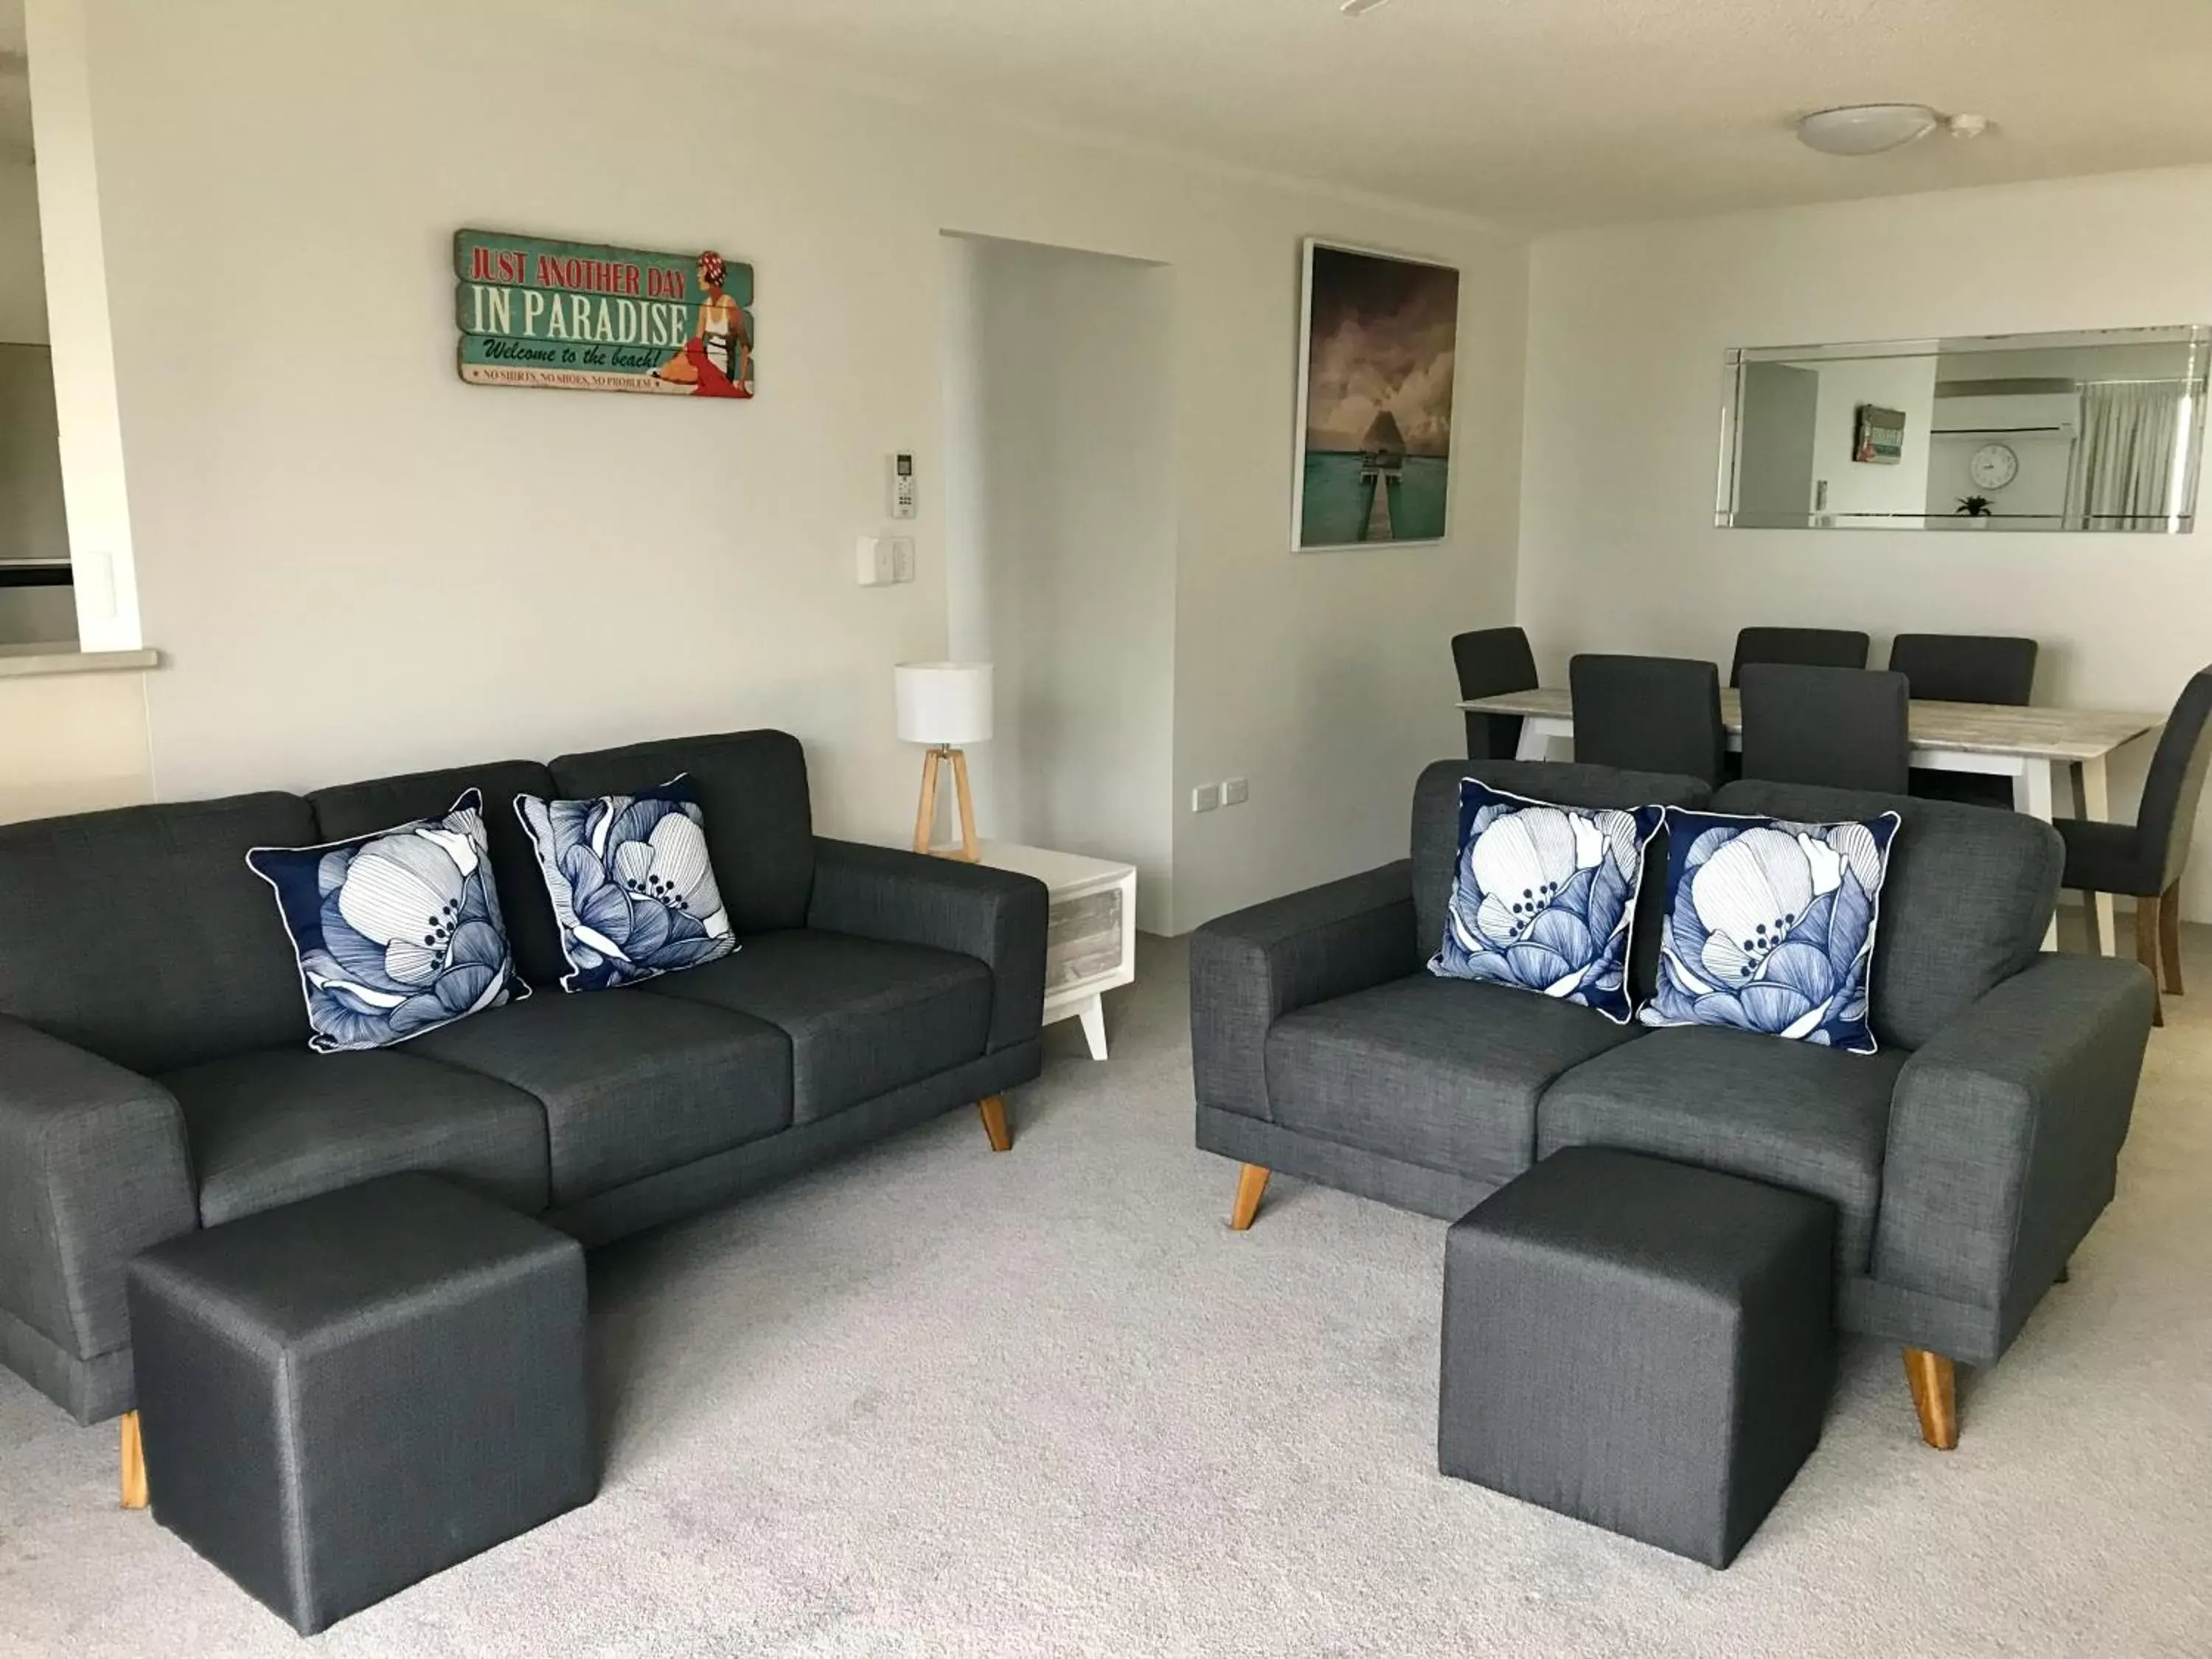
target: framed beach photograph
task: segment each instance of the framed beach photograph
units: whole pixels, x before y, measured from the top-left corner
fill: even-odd
[[[1447,533],[1459,272],[1441,264],[1309,239],[1304,246],[1303,322],[1292,520],[1293,550],[1440,541]]]

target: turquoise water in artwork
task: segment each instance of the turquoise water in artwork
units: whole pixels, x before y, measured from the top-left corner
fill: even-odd
[[[1361,455],[1355,452],[1308,451],[1304,463],[1301,546],[1310,547],[1357,544],[1365,540],[1376,485],[1361,483]],[[1389,503],[1393,540],[1441,539],[1445,532],[1449,460],[1443,458],[1415,456],[1406,459],[1399,482],[1391,488]]]

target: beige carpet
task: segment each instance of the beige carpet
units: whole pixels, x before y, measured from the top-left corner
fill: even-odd
[[[2192,994],[2156,1036],[2118,1200],[2002,1365],[1968,1382],[1962,1447],[1948,1456],[1920,1446],[1893,1350],[1856,1346],[1822,1446],[1735,1566],[1720,1575],[1436,1474],[1433,1427],[1441,1225],[1282,1181],[1251,1234],[1224,1231],[1232,1169],[1193,1149],[1180,948],[1147,941],[1142,987],[1115,999],[1111,1061],[1084,1060],[1072,1024],[1055,1030],[1045,1079],[1018,1097],[1018,1146],[993,1157],[972,1114],[958,1114],[763,1200],[602,1254],[593,1284],[607,1471],[596,1504],[340,1625],[316,1644],[337,1655],[2051,1655],[2128,1656],[2212,1650],[2212,943],[2197,930]],[[0,1655],[278,1655],[297,1650],[290,1632],[149,1519],[114,1508],[114,1429],[81,1430],[14,1379],[0,1377]]]

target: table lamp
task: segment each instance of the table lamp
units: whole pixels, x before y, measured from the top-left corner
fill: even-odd
[[[913,849],[918,853],[932,853],[940,769],[949,760],[956,789],[961,837],[957,856],[972,862],[981,856],[963,744],[988,740],[992,732],[992,668],[988,663],[929,662],[896,665],[895,679],[898,736],[902,741],[927,744]]]

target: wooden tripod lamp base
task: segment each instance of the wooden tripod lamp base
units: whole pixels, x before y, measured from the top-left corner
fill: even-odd
[[[954,782],[961,838],[957,851],[948,849],[943,856],[955,856],[973,863],[980,858],[980,845],[975,831],[974,812],[964,751],[957,747],[933,747],[925,754],[913,849],[922,854],[934,854],[933,834],[941,769],[949,763]]]
[[[960,840],[958,849],[946,854],[975,863],[981,856],[963,745],[988,740],[992,732],[992,668],[988,663],[928,662],[896,665],[894,673],[899,739],[926,745],[913,851],[933,854],[939,786],[945,768],[949,762],[957,795]]]

